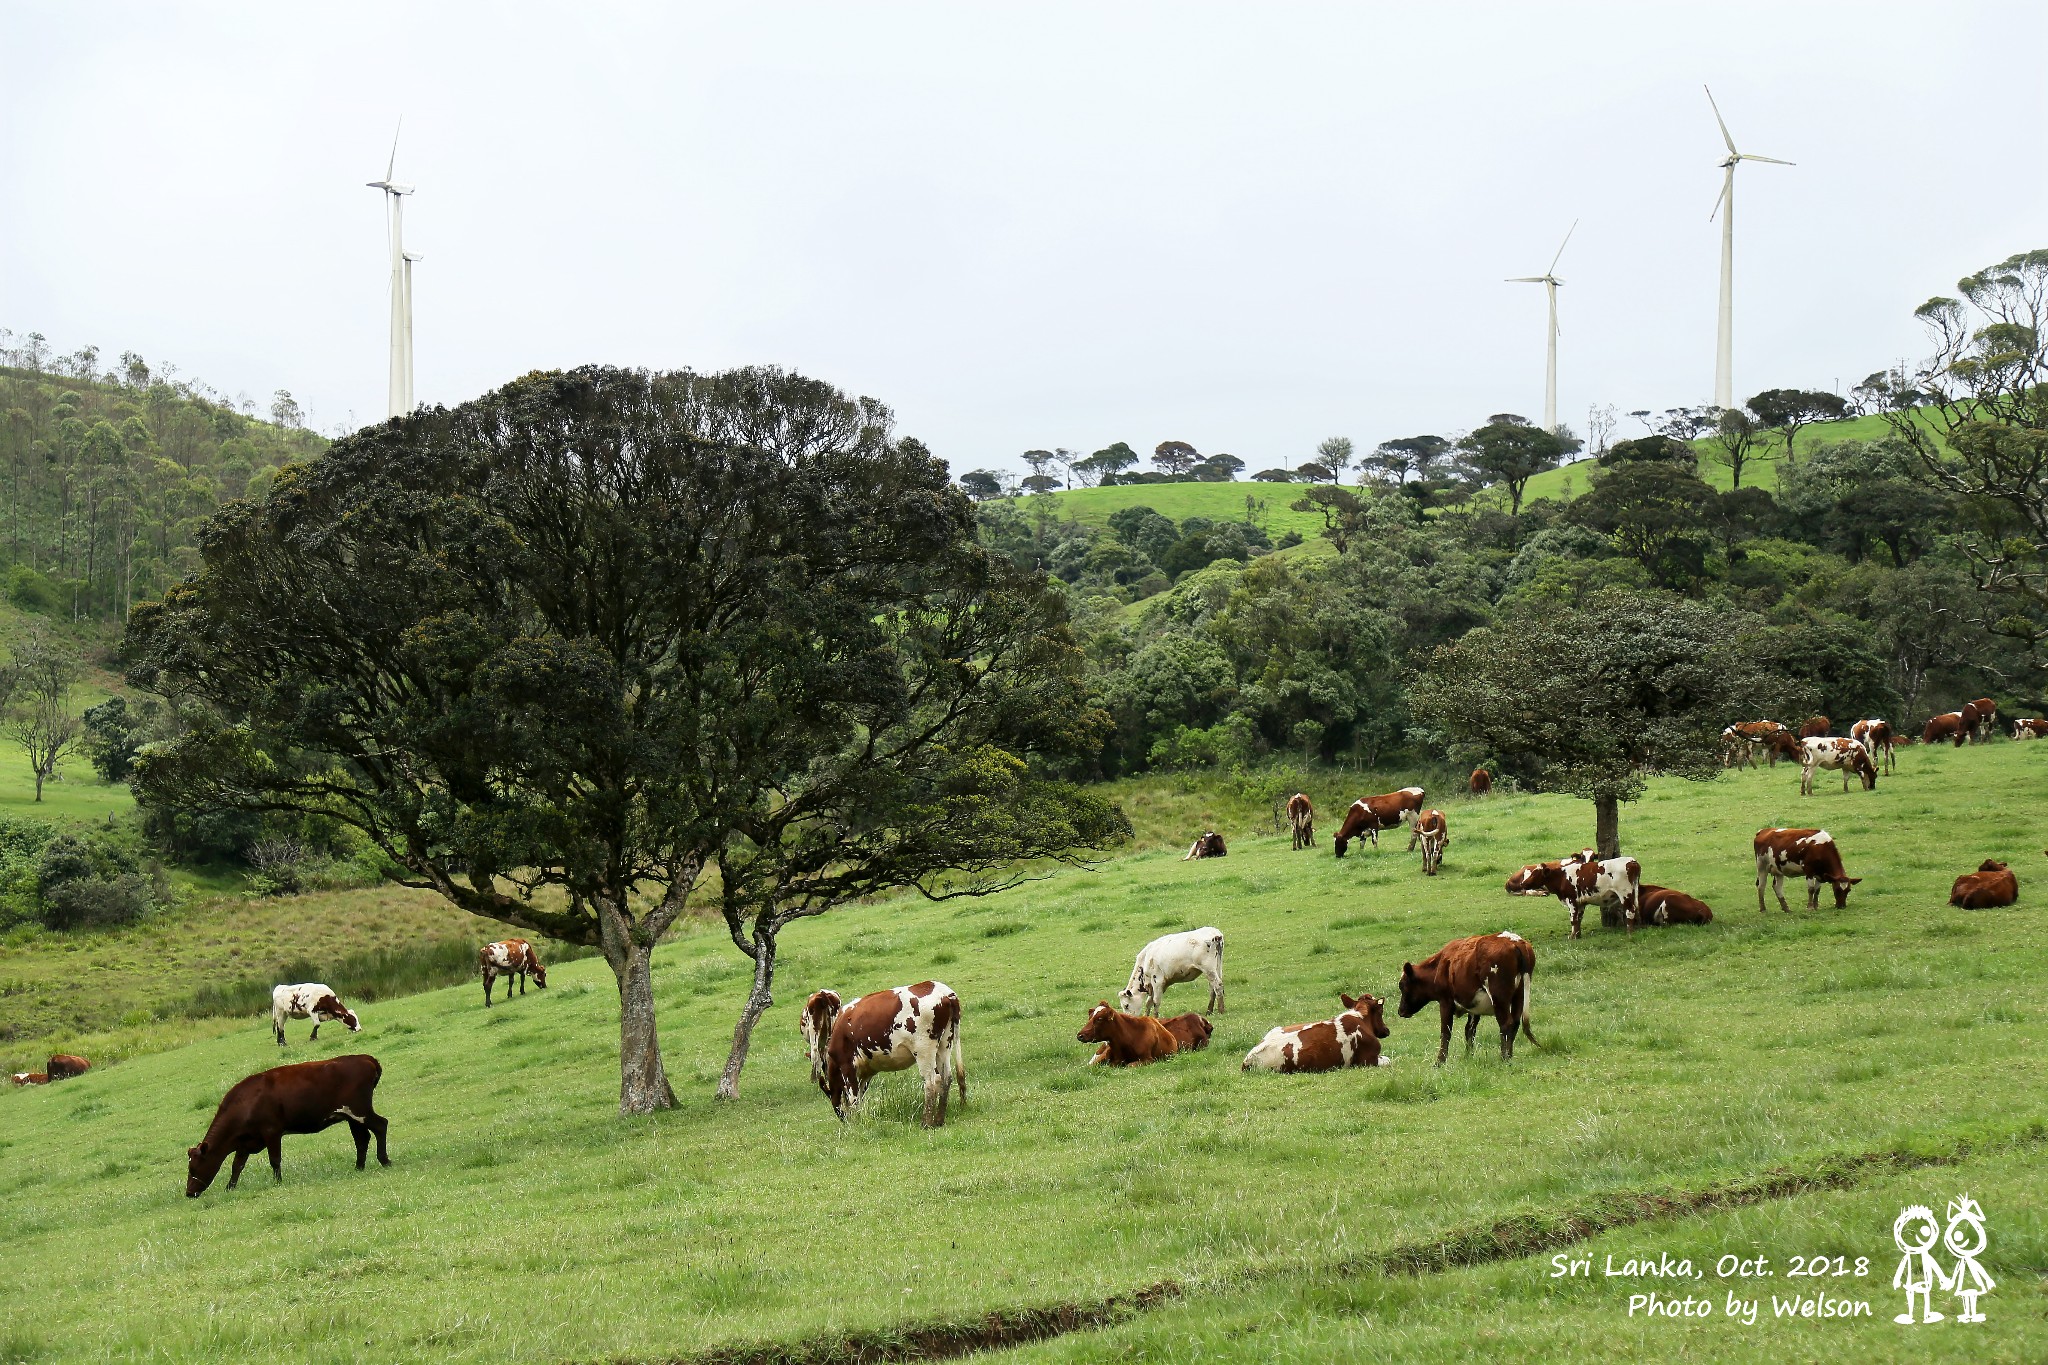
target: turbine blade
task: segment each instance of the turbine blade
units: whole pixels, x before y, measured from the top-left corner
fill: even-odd
[[[1512,277],[1503,282],[1522,282],[1543,283],[1547,282],[1545,277]]]
[[[1726,145],[1731,154],[1739,154],[1724,121],[1719,113],[1717,104],[1712,97],[1710,88],[1703,85]]]
[[[1547,273],[1554,274],[1554,269],[1571,237],[1575,231],[1579,220],[1575,219],[1573,224],[1562,241]]]
[[[1754,161],[1783,165],[1794,165],[1798,163],[1751,154],[1740,154],[1739,160]]]
[[[1724,185],[1715,202],[1709,217],[1710,222],[1715,220],[1723,203],[1728,196],[1732,183],[1732,166],[1724,179]]]
[[[395,154],[402,128],[402,117],[401,113],[395,132],[389,161],[387,167],[387,174],[385,178],[388,181],[392,179],[395,168]]]

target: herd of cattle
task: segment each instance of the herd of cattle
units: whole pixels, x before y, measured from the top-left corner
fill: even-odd
[[[943,983],[927,980],[845,1000],[829,989],[808,997],[798,1020],[813,1079],[842,1121],[855,1111],[875,1075],[917,1068],[923,1082],[925,1126],[943,1126],[951,1089],[967,1100],[959,995]],[[225,1095],[203,1140],[188,1151],[188,1196],[201,1195],[231,1155],[230,1190],[251,1154],[267,1150],[274,1175],[281,1181],[281,1138],[348,1122],[363,1169],[371,1135],[386,1165],[387,1122],[372,1105],[382,1066],[373,1056],[355,1055],[278,1067],[244,1078]],[[1207,927],[1160,937],[1141,948],[1115,1006],[1105,999],[1091,1009],[1076,1041],[1096,1045],[1087,1065],[1135,1066],[1208,1046],[1213,1031],[1207,1014],[1224,1012],[1223,932]],[[1529,1019],[1535,948],[1518,934],[1504,931],[1455,939],[1421,962],[1402,964],[1397,1014],[1406,1020],[1433,1003],[1440,1013],[1439,1067],[1447,1060],[1454,1022],[1463,1017],[1468,1055],[1482,1017],[1497,1020],[1502,1058],[1511,1060],[1517,1034],[1536,1042]],[[1583,849],[1567,857],[1522,866],[1504,884],[1509,894],[1556,898],[1568,912],[1570,938],[1577,939],[1589,904],[1630,933],[1639,925],[1708,924],[1711,907],[1682,892],[1642,882],[1638,860]],[[1858,721],[1847,738],[1830,736],[1828,718],[1816,715],[1797,731],[1775,721],[1740,722],[1723,731],[1724,759],[1731,767],[1795,756],[1802,764],[1801,792],[1811,796],[1816,770],[1841,771],[1874,789],[1879,771],[1894,772],[1899,738],[1884,720]],[[1272,1027],[1244,1057],[1240,1069],[1298,1073],[1390,1064],[1379,1043],[1389,1036],[1382,999],[1341,993],[1334,1018]],[[1818,908],[1821,886],[1830,886],[1839,909],[1862,878],[1847,876],[1835,838],[1824,829],[1765,828],[1753,840],[1759,913],[1764,911],[1767,880],[1785,912],[1784,878],[1803,877],[1810,911]],[[1435,876],[1450,838],[1445,812],[1424,806],[1425,789],[1409,787],[1352,802],[1331,841],[1336,858],[1361,837],[1377,849],[1380,833],[1408,826],[1426,875]],[[273,989],[271,1025],[280,1048],[288,1021],[337,1022],[361,1032],[361,1018],[326,984],[300,983]],[[524,995],[527,980],[545,990],[547,973],[528,941],[513,939],[484,945],[478,956],[487,1009],[499,978]],[[2005,862],[1988,860],[1955,880],[1950,903],[1969,910],[2008,906],[2017,901],[2017,879]],[[1997,722],[1995,704],[1982,699],[1926,723],[1922,742],[1979,743]],[[1208,1010],[1160,1018],[1162,996],[1169,986],[1200,979],[1210,986]],[[1285,805],[1296,851],[1316,845],[1313,802],[1298,792]],[[16,1085],[40,1084],[85,1072],[88,1060],[59,1053],[39,1072],[14,1074]],[[1211,830],[1198,837],[1183,860],[1228,856],[1223,837]],[[2013,738],[2048,738],[2048,720],[2016,720]],[[1491,792],[1492,775],[1481,767],[1468,780],[1475,797]]]

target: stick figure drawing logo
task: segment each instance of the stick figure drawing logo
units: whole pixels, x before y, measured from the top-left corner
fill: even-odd
[[[1932,1308],[1936,1287],[1961,1299],[1962,1310],[1956,1317],[1957,1323],[1981,1323],[1986,1318],[1977,1308],[1978,1297],[1994,1288],[1996,1283],[1977,1261],[1988,1245],[1983,1209],[1966,1194],[1947,1203],[1948,1220],[1945,1234],[1930,1207],[1915,1205],[1905,1208],[1894,1223],[1893,1236],[1902,1256],[1893,1279],[1893,1288],[1906,1291],[1906,1309],[1893,1320],[1902,1325],[1929,1324],[1944,1321],[1945,1315]],[[1956,1258],[1952,1269],[1945,1271],[1933,1253],[1938,1243]],[[1921,1312],[1915,1317],[1916,1297]]]

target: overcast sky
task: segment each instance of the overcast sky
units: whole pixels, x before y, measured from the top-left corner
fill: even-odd
[[[1739,170],[1735,388],[1836,387],[1922,349],[1911,309],[1967,272],[2048,241],[2048,4],[1195,5],[1189,4],[554,6],[40,5],[0,0],[0,326],[175,363],[229,393],[291,389],[326,431],[384,413],[388,266],[379,179],[402,112],[397,178],[417,184],[405,228],[416,266],[417,396],[454,404],[529,370],[594,361],[661,368],[780,363],[882,400],[956,469],[1015,464],[1025,448],[1182,440],[1262,466],[1301,463],[1331,433],[1359,442],[1467,428],[1502,410],[1541,414],[1544,291],[1502,277],[1541,273],[1575,218],[1581,222],[1562,261],[1560,416],[1583,430],[1589,404],[1656,408],[1711,399],[1719,227],[1709,222],[1724,152],[1701,86],[1710,83],[1741,149],[1799,163]]]

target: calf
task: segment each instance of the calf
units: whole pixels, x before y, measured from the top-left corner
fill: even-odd
[[[1379,831],[1412,822],[1421,807],[1426,792],[1420,787],[1408,787],[1392,793],[1361,798],[1350,806],[1333,840],[1334,856],[1344,857],[1350,841],[1363,835],[1377,848]]]
[[[46,1063],[45,1071],[50,1081],[69,1078],[84,1074],[90,1069],[90,1062],[82,1056],[64,1054],[56,1054],[49,1057]]]
[[[1703,902],[1684,893],[1648,884],[1642,886],[1641,917],[1646,924],[1665,926],[1675,924],[1706,924],[1712,921],[1712,910]]]
[[[1413,851],[1419,843],[1421,848],[1425,875],[1436,876],[1448,837],[1446,817],[1440,809],[1431,809],[1419,815],[1412,829],[1409,851]]]
[[[2010,906],[2017,901],[2017,878],[2004,862],[1986,859],[1977,872],[1958,877],[1953,885],[1949,904],[1966,909],[1980,909]]]
[[[14,1085],[18,1086],[47,1084],[51,1077],[45,1072],[37,1072],[33,1073],[13,1073],[11,1078]]]
[[[1224,987],[1222,971],[1223,933],[1212,926],[1160,937],[1143,946],[1137,955],[1127,986],[1118,994],[1119,1009],[1136,1012],[1140,999],[1144,1001],[1143,1013],[1156,1016],[1164,990],[1172,985],[1206,976],[1211,992],[1209,1012],[1224,1012]]]
[[[1433,1001],[1439,1006],[1441,1029],[1437,1067],[1446,1062],[1454,1017],[1468,1015],[1465,1034],[1469,1057],[1480,1017],[1491,1015],[1499,1022],[1502,1060],[1511,1060],[1517,1031],[1539,1046],[1529,1022],[1530,996],[1534,965],[1534,948],[1514,932],[1503,932],[1453,940],[1421,964],[1404,963],[1400,988],[1399,1017],[1409,1018]]]
[[[1077,1042],[1100,1044],[1088,1065],[1105,1064],[1113,1066],[1139,1065],[1175,1055],[1181,1048],[1175,1032],[1157,1018],[1121,1012],[1102,1000],[1091,1012],[1077,1036]]]
[[[1854,723],[1851,728],[1851,738],[1862,744],[1873,760],[1881,762],[1882,771],[1888,775],[1895,771],[1895,756],[1896,738],[1889,723],[1881,719],[1866,719]]]
[[[387,1120],[373,1109],[374,1092],[381,1076],[381,1064],[372,1056],[359,1054],[282,1066],[249,1076],[232,1087],[221,1102],[203,1140],[188,1150],[187,1196],[196,1198],[209,1187],[223,1161],[232,1153],[233,1160],[227,1189],[234,1190],[249,1156],[267,1149],[275,1178],[281,1183],[281,1138],[288,1134],[311,1134],[346,1120],[355,1139],[358,1170],[364,1169],[370,1135],[376,1135],[378,1162],[388,1167]]]
[[[968,1095],[959,1038],[962,1009],[958,996],[945,984],[929,980],[857,997],[842,1007],[837,993],[824,989],[807,1000],[800,1021],[814,1078],[843,1122],[858,1106],[873,1075],[917,1067],[924,1084],[923,1126],[944,1126],[950,1084],[957,1083],[963,1105]]]
[[[2013,723],[2012,738],[2016,740],[2048,738],[2048,719],[2016,719]]]
[[[1309,798],[1303,793],[1297,793],[1288,800],[1286,809],[1293,835],[1293,849],[1297,851],[1312,846],[1314,841],[1313,818],[1313,807]]]
[[[1240,1070],[1263,1069],[1285,1074],[1390,1065],[1392,1060],[1381,1056],[1380,1041],[1390,1035],[1383,1016],[1383,1001],[1367,994],[1354,997],[1339,993],[1343,1011],[1332,1019],[1289,1026],[1274,1026],[1244,1058]]]
[[[1813,715],[1800,727],[1797,737],[1802,740],[1826,736],[1830,733],[1832,724],[1831,719],[1824,715]]]
[[[1873,790],[1877,782],[1877,772],[1863,746],[1854,739],[1822,737],[1802,739],[1802,765],[1801,792],[1803,796],[1812,796],[1815,773],[1818,769],[1841,770],[1843,777],[1843,792],[1847,791],[1851,773],[1859,777],[1865,790]]]
[[[281,1048],[286,1045],[285,1023],[290,1019],[313,1018],[314,1026],[309,1039],[316,1040],[320,1023],[340,1020],[351,1031],[361,1031],[358,1015],[345,1007],[331,988],[319,983],[294,984],[274,987],[272,1019],[275,1038]]]
[[[1185,1052],[1205,1049],[1213,1035],[1213,1026],[1207,1018],[1198,1012],[1190,1012],[1160,1020],[1174,1037],[1179,1051]]]
[[[515,979],[521,994],[525,993],[526,978],[530,975],[535,985],[546,990],[546,972],[528,941],[521,939],[511,939],[487,944],[479,952],[479,962],[487,1008],[491,1007],[493,983],[500,976],[507,978],[507,999],[511,998]]]
[[[1227,855],[1227,849],[1221,835],[1213,831],[1209,831],[1198,837],[1181,861],[1186,861],[1196,859],[1219,858]]]
[[[1570,858],[1526,865],[1508,879],[1504,889],[1512,894],[1557,896],[1570,911],[1570,938],[1580,938],[1584,906],[1593,903],[1617,908],[1627,933],[1632,933],[1640,908],[1640,866],[1634,858],[1623,857],[1601,860],[1590,850],[1584,850]]]
[[[1490,772],[1483,768],[1476,768],[1472,773],[1469,780],[1469,790],[1472,795],[1481,796],[1489,793],[1492,785],[1492,778]]]
[[[1863,879],[1846,877],[1836,842],[1827,831],[1816,829],[1768,828],[1757,831],[1753,842],[1756,864],[1756,883],[1760,913],[1765,912],[1764,887],[1768,876],[1782,911],[1790,912],[1781,890],[1786,874],[1803,875],[1807,885],[1808,910],[1817,910],[1820,885],[1832,884],[1837,909],[1845,907],[1851,888]]]
[[[1923,730],[1922,743],[1933,744],[1947,739],[1956,747],[1961,747],[1966,741],[1968,733],[1964,712],[1958,711],[1934,716],[1928,720]]]

